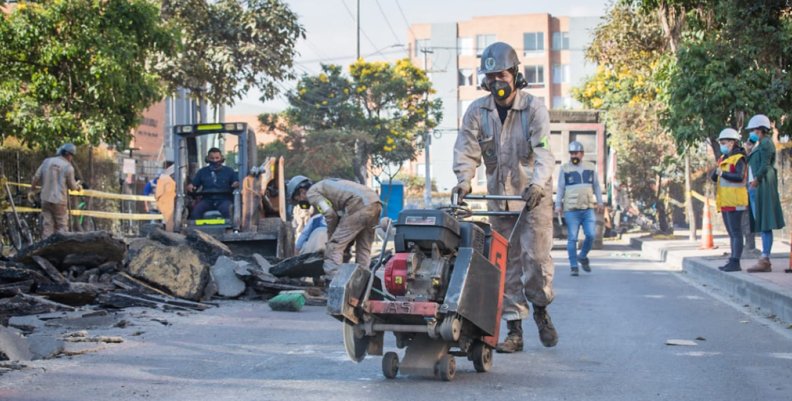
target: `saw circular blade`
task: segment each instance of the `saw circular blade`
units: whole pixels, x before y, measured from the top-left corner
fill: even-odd
[[[363,336],[357,337],[355,333],[355,329],[353,325],[346,322],[343,325],[343,332],[344,346],[348,356],[352,360],[359,363],[365,358],[367,348],[368,348],[369,337]]]

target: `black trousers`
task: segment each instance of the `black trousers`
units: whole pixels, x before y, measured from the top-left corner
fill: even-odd
[[[742,222],[744,211],[740,210],[740,211],[722,211],[725,226],[730,237],[731,253],[731,258],[734,259],[739,260],[742,253],[743,247]]]

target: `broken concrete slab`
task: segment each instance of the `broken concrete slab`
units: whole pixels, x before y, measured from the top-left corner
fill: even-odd
[[[33,279],[36,283],[48,283],[52,281],[43,274],[33,269],[24,266],[2,265],[0,268],[0,282],[4,282],[8,283]]]
[[[54,337],[50,334],[33,334],[26,337],[33,360],[44,359],[49,359],[57,356],[63,352],[65,346],[64,341]]]
[[[205,287],[209,280],[209,268],[201,259],[198,253],[190,247],[183,245],[175,247],[169,247],[146,239],[147,243],[136,249],[136,254],[127,267],[130,274],[135,277],[141,279],[178,297],[196,301],[201,299]]]
[[[105,256],[91,253],[73,253],[65,256],[61,262],[62,266],[72,266],[77,265],[84,266],[88,268],[94,268],[108,262]]]
[[[272,265],[266,258],[261,255],[257,253],[253,253],[252,256],[253,258],[261,269],[269,274],[269,270],[272,266]]]
[[[9,298],[0,299],[0,325],[6,325],[10,316],[19,316],[46,313],[58,311],[74,311],[73,307],[48,300],[42,297],[28,294],[18,294],[13,297]]]
[[[68,282],[64,276],[46,259],[42,257],[37,255],[33,255],[32,258],[37,265],[42,268],[42,269],[47,275],[51,279],[57,284],[63,284]]]
[[[106,261],[122,261],[127,246],[122,239],[115,238],[107,232],[99,231],[92,232],[56,233],[46,239],[33,244],[19,252],[15,258],[16,261],[29,264],[33,262],[32,256],[40,256],[50,261],[59,261],[54,265],[59,265],[68,255],[74,254],[76,249],[82,254],[92,254],[102,258]]]
[[[74,283],[67,282],[65,283],[42,284],[36,288],[36,294],[44,296],[53,301],[72,306],[81,306],[89,304],[100,294],[115,289],[115,286],[106,284],[74,282]]]
[[[241,264],[226,256],[220,256],[211,268],[211,274],[213,279],[217,284],[217,294],[224,297],[233,298],[237,297],[245,291],[246,287],[245,282],[239,279],[235,273],[235,269],[239,268]]]
[[[324,257],[323,252],[316,252],[296,256],[291,258],[285,259],[270,268],[270,273],[278,277],[302,278],[303,277],[320,277],[325,274],[323,269]]]
[[[23,281],[6,284],[0,284],[0,297],[8,297],[13,296],[19,293],[29,293],[35,283],[33,279]]]
[[[30,350],[28,342],[21,334],[18,330],[1,326],[0,327],[0,360],[21,361],[28,361],[32,359],[33,355]]]
[[[218,257],[225,255],[226,256],[231,256],[231,251],[229,247],[205,232],[195,229],[188,229],[186,232],[186,238],[192,248],[198,251],[201,255],[204,261],[211,265],[215,263]]]
[[[158,242],[163,243],[161,244],[171,246],[186,245],[187,243],[187,238],[183,235],[166,231],[159,228],[155,228],[149,233],[147,237],[152,240]]]

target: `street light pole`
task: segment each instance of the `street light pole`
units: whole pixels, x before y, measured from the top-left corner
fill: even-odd
[[[424,203],[424,208],[431,208],[432,201],[431,200],[431,169],[430,158],[431,134],[427,126],[424,134],[425,150],[424,149],[425,156],[425,180]],[[428,80],[428,55],[434,52],[425,48],[419,50],[423,53],[424,59],[424,70],[427,75]],[[426,96],[425,113],[425,121],[428,121],[428,109],[429,111],[428,98],[429,94],[427,90]]]

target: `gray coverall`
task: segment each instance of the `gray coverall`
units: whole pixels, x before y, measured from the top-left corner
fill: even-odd
[[[42,238],[47,238],[55,232],[64,232],[69,231],[68,222],[68,189],[75,190],[80,188],[75,180],[73,167],[67,159],[61,156],[56,156],[45,159],[37,170],[33,178],[33,187],[41,185],[41,210],[43,222]]]
[[[326,274],[330,276],[334,275],[343,261],[343,253],[350,243],[355,242],[356,263],[362,267],[368,269],[370,261],[371,248],[375,234],[374,227],[378,224],[382,206],[381,202],[376,192],[360,184],[351,181],[336,179],[325,179],[311,186],[306,193],[309,203],[318,211],[324,215],[327,226],[328,239],[325,251],[325,258],[324,269]]]
[[[467,110],[454,149],[454,171],[459,182],[470,183],[478,166],[484,161],[486,172],[488,193],[492,195],[521,195],[530,184],[535,183],[544,187],[545,195],[537,207],[523,214],[523,221],[519,223],[519,231],[511,238],[507,267],[503,312],[504,320],[521,320],[530,315],[526,300],[538,306],[548,306],[554,298],[552,286],[554,267],[550,254],[553,234],[552,172],[556,162],[549,148],[549,113],[541,100],[532,96],[525,91],[519,90],[503,125],[500,121],[492,94],[475,100]],[[494,230],[508,239],[517,217],[489,217]],[[521,201],[488,201],[488,209],[494,211],[520,211],[525,203]]]

